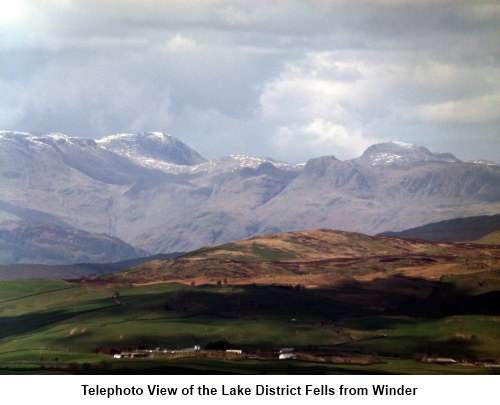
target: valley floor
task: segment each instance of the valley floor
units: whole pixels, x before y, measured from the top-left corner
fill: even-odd
[[[386,290],[383,301],[373,283],[309,289],[300,287],[244,285],[232,286],[161,284],[140,287],[123,284],[88,285],[84,283],[53,280],[29,280],[0,282],[0,373],[161,373],[166,374],[221,373],[225,374],[242,373],[312,374],[335,373],[459,374],[498,373],[500,358],[500,312],[498,296],[500,289],[500,270],[486,274],[477,273],[451,277],[434,284],[430,293],[421,298],[405,298],[404,291],[424,285],[428,281],[408,278],[393,280],[393,288]],[[155,356],[151,358],[114,358],[113,353],[161,348],[178,349],[201,346],[199,354],[184,356]],[[277,360],[281,348],[294,348],[296,360]],[[243,351],[244,356],[227,356],[223,354],[229,348]]]

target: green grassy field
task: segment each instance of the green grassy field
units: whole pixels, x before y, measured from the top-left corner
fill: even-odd
[[[204,286],[192,287],[173,284],[161,284],[141,287],[84,285],[51,280],[0,281],[0,373],[317,373],[493,373],[498,369],[479,366],[426,364],[415,360],[419,354],[457,358],[463,360],[487,361],[500,359],[500,317],[494,313],[485,314],[480,308],[472,313],[441,313],[423,317],[419,311],[395,311],[382,314],[360,308],[355,316],[347,304],[336,298],[338,291],[301,289],[273,286]],[[147,347],[183,348],[197,344],[203,346],[216,341],[226,341],[249,352],[277,350],[281,347],[291,347],[306,351],[314,347],[346,355],[373,355],[380,361],[370,365],[345,365],[304,361],[195,359],[116,359],[101,353],[98,349]],[[447,284],[469,291],[478,281],[463,278],[450,279]],[[477,294],[489,293],[499,280],[491,275],[488,281],[489,290],[485,290],[484,282]]]

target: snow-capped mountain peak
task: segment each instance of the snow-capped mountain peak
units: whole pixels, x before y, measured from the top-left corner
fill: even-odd
[[[424,147],[404,142],[395,141],[372,145],[366,150],[361,157],[355,160],[355,161],[372,166],[381,166],[402,165],[415,164],[427,162],[436,162],[445,163],[460,162],[457,158],[451,154],[447,153],[433,153]]]
[[[259,167],[262,163],[270,163],[277,167],[281,167],[290,166],[289,164],[282,162],[278,162],[273,160],[244,154],[230,154],[226,159],[232,160],[236,164],[238,168],[255,168]]]
[[[97,140],[98,143],[102,145],[111,145],[118,142],[126,142],[130,143],[137,142],[142,139],[147,139],[161,143],[169,143],[173,142],[175,138],[168,134],[162,132],[154,131],[149,132],[135,133],[118,133],[107,135]]]
[[[13,136],[20,136],[24,137],[32,135],[31,134],[27,132],[18,131],[4,130],[0,130],[0,137]]]
[[[49,133],[44,136],[45,137],[51,139],[55,141],[60,141],[69,142],[71,139],[71,137],[63,133],[57,132],[53,132],[55,133]]]
[[[70,136],[66,134],[58,132],[54,132],[39,136],[34,136],[30,139],[37,142],[42,142],[56,145],[59,147],[88,147],[95,148],[97,145],[96,141],[90,138],[83,138]]]
[[[256,169],[263,164],[271,164],[277,168],[290,169],[296,168],[294,165],[284,162],[277,161],[273,159],[253,156],[245,154],[240,153],[238,154],[232,154],[228,156],[224,157],[220,159],[213,160],[209,162],[213,170],[218,168],[225,170],[238,170],[244,168],[252,168]]]
[[[207,161],[176,138],[161,132],[114,134],[98,140],[73,137],[57,133],[46,135],[0,131],[0,226],[7,221],[21,222],[25,220],[55,224],[64,223],[93,235],[103,233],[117,237],[132,245],[154,253],[191,250],[203,246],[278,230],[327,227],[373,233],[408,228],[428,222],[454,217],[498,212],[500,201],[500,167],[479,162],[462,163],[451,154],[434,153],[420,146],[391,142],[371,146],[360,158],[344,161],[328,156],[310,159],[305,166],[289,164],[264,157],[257,157],[241,153]],[[48,244],[58,251],[61,238],[53,232]],[[26,252],[21,238],[18,252]]]
[[[168,134],[161,132],[144,132],[135,134],[131,133],[121,133],[109,135],[99,139],[96,141],[98,145],[115,153],[124,156],[133,160],[140,165],[153,168],[165,169],[165,165],[169,166],[176,165],[186,166],[199,164],[206,161],[200,154],[176,138]]]

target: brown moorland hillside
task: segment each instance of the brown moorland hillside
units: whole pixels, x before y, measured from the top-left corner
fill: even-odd
[[[207,284],[267,284],[298,285],[309,288],[340,285],[350,283],[399,278],[417,278],[421,280],[438,281],[444,276],[487,272],[500,268],[500,246],[491,245],[436,243],[330,230],[316,230],[312,231],[292,232],[266,235],[222,245],[217,247],[201,249],[172,260],[153,260],[132,268],[127,271],[97,278],[93,282],[121,282],[135,285],[173,282],[192,285]]]
[[[476,243],[487,244],[499,244],[500,246],[500,230],[488,234],[476,241]]]

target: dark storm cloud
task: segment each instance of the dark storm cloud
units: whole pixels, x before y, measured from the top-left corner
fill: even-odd
[[[499,160],[500,84],[500,6],[497,1],[406,0],[324,1],[199,1],[59,0],[31,1],[13,0],[0,19],[0,126],[38,132],[61,131],[84,136],[97,136],[114,131],[167,130],[213,157],[233,150],[300,161],[316,154],[332,153],[344,157],[355,155],[372,142],[389,138],[407,140],[443,150],[450,149],[463,158],[482,157]]]

